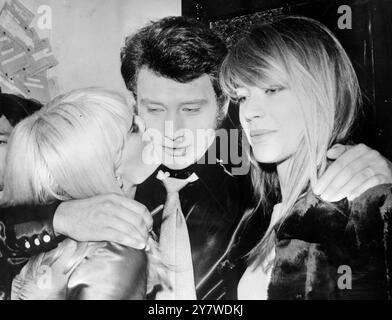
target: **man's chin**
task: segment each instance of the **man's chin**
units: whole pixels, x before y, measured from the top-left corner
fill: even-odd
[[[187,163],[181,162],[180,163],[174,162],[170,162],[168,163],[163,163],[163,165],[172,170],[180,170],[185,169],[194,163],[195,162],[185,162]]]
[[[173,154],[169,153],[163,153],[161,160],[162,160],[162,164],[168,168],[174,170],[180,170],[185,169],[199,161],[199,160],[205,152],[203,149],[204,152],[200,152],[201,156],[199,156],[199,153],[196,154],[192,152],[189,152],[182,156],[173,156]]]
[[[180,156],[178,157],[166,154],[164,154],[164,156],[162,160],[162,164],[168,168],[174,170],[181,170],[186,168],[190,166],[196,162],[197,161],[194,156],[195,155],[187,154],[184,156]]]

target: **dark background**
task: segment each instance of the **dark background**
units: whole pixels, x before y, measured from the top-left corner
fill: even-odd
[[[342,1],[330,0],[193,0],[182,0],[182,14],[186,16],[195,17],[221,32],[223,36],[229,36],[230,41],[235,41],[235,32],[239,33],[257,20],[265,20],[281,14],[292,14],[308,16],[320,21],[330,28],[342,43],[349,55],[357,72],[364,97],[364,113],[361,118],[360,124],[355,132],[354,137],[355,142],[362,142],[378,150],[388,158],[392,160],[392,0],[348,0]],[[352,29],[339,30],[337,22],[342,14],[338,13],[338,8],[342,5],[349,5],[352,10]],[[236,109],[232,107],[229,112],[234,121],[238,121]],[[239,20],[243,20],[244,26],[238,25]]]

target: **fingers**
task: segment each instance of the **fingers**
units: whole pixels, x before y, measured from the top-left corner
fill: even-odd
[[[152,223],[152,218],[149,212],[146,210],[147,213],[143,215],[137,212],[124,207],[121,205],[115,205],[109,210],[104,211],[107,218],[113,217],[119,219],[123,220],[127,224],[132,225],[134,228],[142,230],[147,230],[151,229]],[[148,223],[146,222],[148,216]],[[147,217],[143,217],[146,215]]]
[[[371,160],[371,156],[364,155],[363,157],[356,159],[338,172],[334,178],[321,194],[321,198],[327,201],[337,201],[342,199],[346,197],[349,193],[352,190],[368,179],[376,174],[372,167],[368,166]]]
[[[148,235],[148,230],[144,225],[141,229],[141,227],[136,227],[135,225],[124,220],[113,216],[109,223],[109,221],[108,220],[107,226],[119,232],[120,233],[126,234],[138,240],[140,246],[144,247],[146,245],[149,234]]]
[[[106,195],[80,200],[76,200],[64,202],[58,207],[54,216],[53,224],[55,232],[69,237],[79,241],[114,241],[137,248],[144,247],[148,236],[148,230],[152,228],[153,220],[150,213],[145,206],[133,200],[128,199],[123,196],[117,195]],[[120,241],[113,239],[113,231],[120,233],[116,236],[127,235],[126,239],[123,236]],[[112,229],[109,237],[106,231],[107,227]]]
[[[118,195],[112,195],[108,201],[106,211],[110,214],[117,214],[123,219],[135,225],[135,227],[141,226],[141,223],[138,217],[142,219],[147,229],[151,229],[153,222],[152,216],[146,207],[142,204],[137,201]]]
[[[104,237],[106,242],[107,241],[114,242],[125,246],[130,247],[141,250],[145,248],[146,244],[140,242],[140,239],[128,233],[124,233],[117,230],[118,229],[110,228],[106,228],[106,229],[103,233],[103,237]]]
[[[334,162],[329,167],[316,185],[314,192],[319,195],[326,201],[335,202],[347,197],[351,199],[359,195],[368,189],[379,184],[392,182],[392,174],[390,164],[380,153],[362,144],[349,148]]]
[[[112,241],[138,249],[142,249],[146,246],[148,237],[148,230],[142,218],[136,214],[130,214],[128,210],[116,208],[112,208],[112,211],[107,211],[103,207],[101,210],[92,212],[92,214],[86,216],[78,223],[76,228],[73,228],[71,237],[79,241]],[[126,220],[121,218],[121,215],[133,218]]]
[[[370,149],[364,145],[360,144],[347,150],[336,160],[331,164],[317,183],[314,189],[315,194],[322,196],[323,194],[325,198],[326,191],[328,192],[327,195],[330,196],[334,194],[338,188],[347,183],[351,176],[348,177],[347,172],[345,172],[345,168],[350,164],[361,158]],[[352,170],[355,174],[355,170],[360,170],[364,163],[360,162],[359,164],[355,164],[355,166]],[[327,198],[324,199],[328,202]],[[335,183],[335,178],[337,180]]]
[[[362,194],[362,193],[371,188],[381,184],[388,183],[387,178],[383,175],[375,175],[377,176],[372,176],[368,179],[363,182],[360,186],[349,191],[348,196],[347,195],[348,200],[352,200],[356,198]]]
[[[347,146],[340,144],[336,144],[333,146],[327,152],[327,158],[333,160],[335,160],[341,156],[345,151],[349,150],[352,146]]]
[[[373,171],[371,167],[367,167],[356,174],[346,183],[340,187],[331,191],[331,193],[326,193],[320,197],[327,201],[334,202],[341,200],[346,197],[351,199],[355,193],[361,192],[359,194],[365,191],[369,188],[377,185],[384,182],[383,176],[378,174]]]

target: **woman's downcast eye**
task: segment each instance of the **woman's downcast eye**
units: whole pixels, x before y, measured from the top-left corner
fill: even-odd
[[[285,88],[278,86],[273,86],[275,87],[271,87],[264,89],[265,94],[272,95],[278,92],[283,90]]]

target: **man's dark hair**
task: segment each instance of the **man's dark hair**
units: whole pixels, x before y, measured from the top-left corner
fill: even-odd
[[[218,73],[220,65],[227,52],[227,49],[224,41],[204,24],[193,19],[179,16],[180,17],[169,17],[153,22],[126,38],[125,46],[121,50],[121,73],[127,87],[133,94],[136,98],[136,80],[139,72],[142,67],[147,67],[158,75],[183,83],[189,82],[205,74],[209,75],[213,85],[217,98],[221,98],[222,94],[218,80]]]
[[[40,109],[42,106],[40,103],[34,100],[28,99],[12,94],[0,93],[0,118],[3,114],[13,127],[19,122],[29,115]]]

